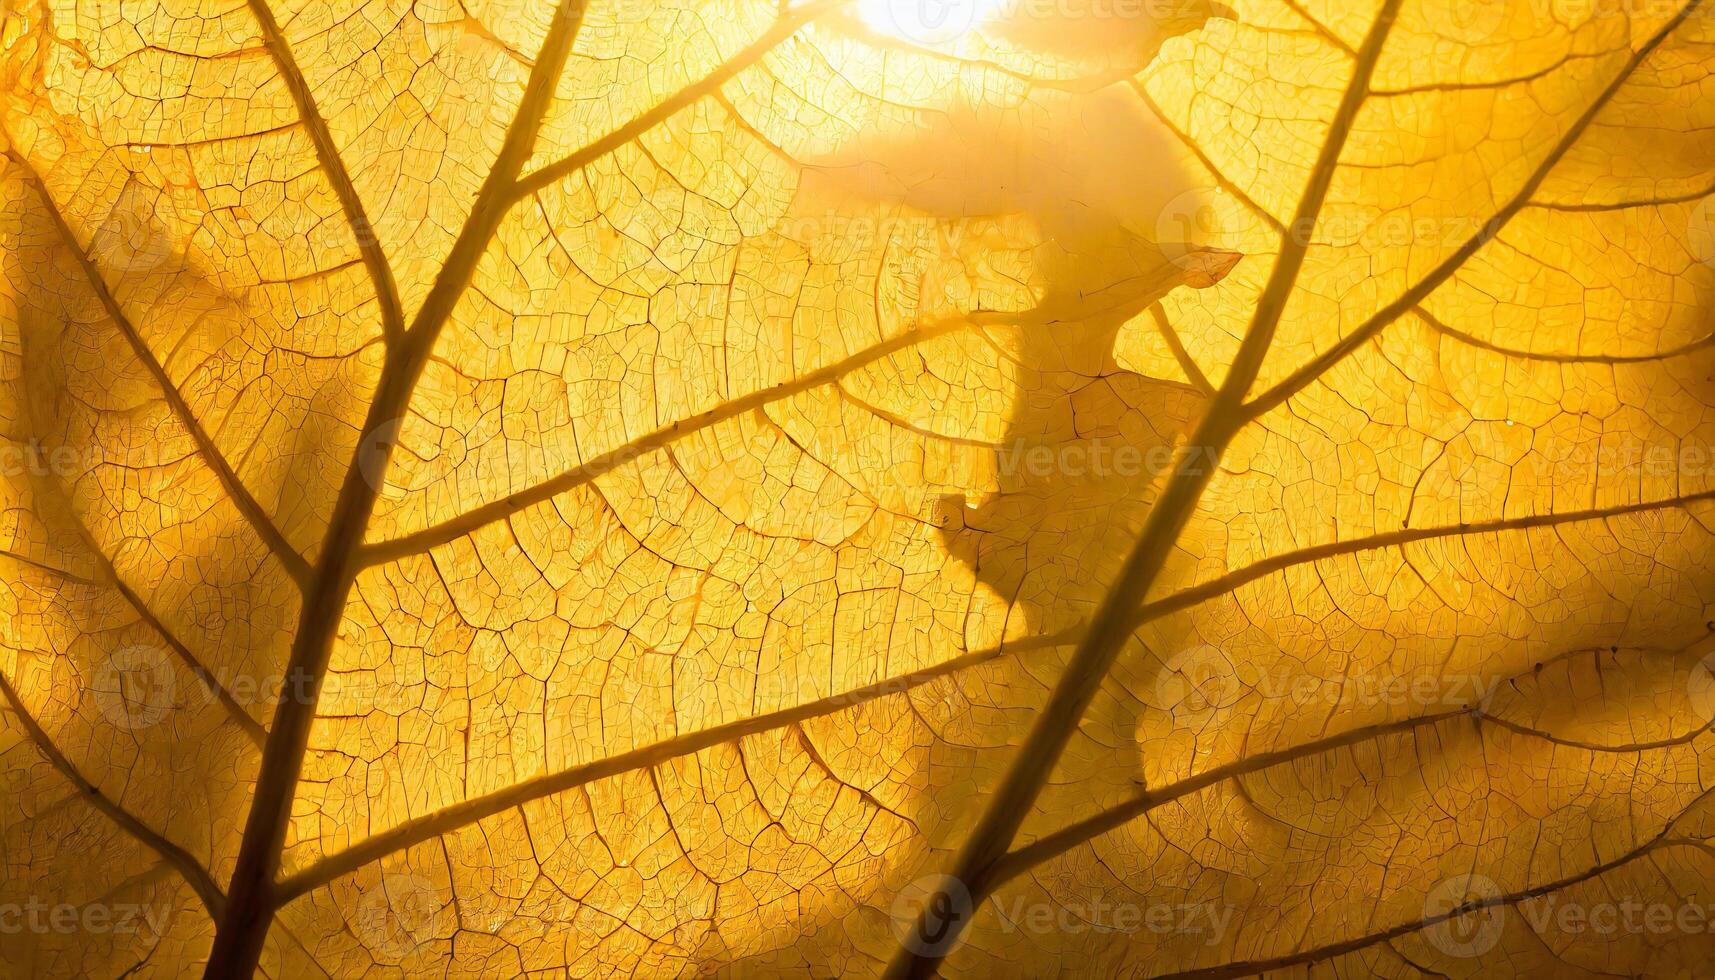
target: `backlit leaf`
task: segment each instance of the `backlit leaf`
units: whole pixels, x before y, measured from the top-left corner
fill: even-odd
[[[1715,720],[1715,332],[1715,13],[1699,0],[1239,0],[952,0],[245,0],[9,0],[0,32],[0,696],[0,976],[1300,976],[1693,976],[1715,953],[1708,729]]]

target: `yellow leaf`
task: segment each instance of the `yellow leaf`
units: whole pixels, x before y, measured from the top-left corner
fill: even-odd
[[[1715,11],[1706,0],[1241,0],[645,0],[245,0],[14,0],[0,9],[0,704],[0,974],[7,976],[805,976],[1691,976],[1713,956],[1707,749],[1715,716],[1715,376],[1709,320],[1715,283]]]

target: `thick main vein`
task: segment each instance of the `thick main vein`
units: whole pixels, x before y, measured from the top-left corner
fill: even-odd
[[[557,5],[537,59],[497,157],[445,262],[412,324],[400,342],[389,347],[363,429],[364,435],[348,464],[306,598],[285,675],[290,686],[304,696],[280,699],[263,753],[256,788],[233,873],[227,912],[221,917],[205,971],[207,979],[253,975],[276,908],[275,881],[326,669],[340,621],[361,565],[358,554],[391,458],[391,437],[407,407],[437,339],[470,282],[513,198],[517,178],[532,152],[580,28],[585,10],[583,0],[563,0]],[[366,465],[377,447],[381,453],[379,465]]]
[[[1302,236],[1283,235],[1281,251],[1230,369],[1197,430],[1176,457],[1175,468],[1116,579],[1023,744],[958,855],[947,881],[926,903],[914,935],[955,938],[967,922],[935,922],[934,910],[951,906],[950,883],[958,883],[974,899],[985,897],[991,887],[996,863],[1006,854],[1079,722],[1130,635],[1136,609],[1165,567],[1167,556],[1199,502],[1215,467],[1191,464],[1207,447],[1224,448],[1244,423],[1242,404],[1262,365],[1306,257],[1309,242]],[[1368,95],[1369,85],[1403,0],[1384,0],[1355,62],[1354,69],[1290,228],[1315,227],[1349,136]],[[904,945],[886,973],[889,978],[922,978],[934,973],[951,944],[942,942],[929,946]]]

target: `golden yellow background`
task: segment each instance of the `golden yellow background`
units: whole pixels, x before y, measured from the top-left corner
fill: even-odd
[[[339,552],[360,565],[336,622],[278,857],[285,894],[261,955],[263,976],[876,976],[896,954],[923,879],[949,869],[1174,472],[1093,472],[1066,459],[1183,447],[1219,391],[1278,396],[1225,443],[1116,662],[1028,811],[1015,850],[1116,807],[1111,823],[1025,853],[940,969],[948,976],[1151,976],[1277,960],[1288,975],[1695,976],[1715,953],[1709,932],[1533,929],[1542,902],[1710,903],[1710,681],[1715,384],[1710,301],[1715,282],[1715,13],[1656,0],[1254,0],[1092,25],[1089,4],[1015,4],[930,44],[902,34],[883,3],[592,0],[553,57],[554,0],[10,0],[0,38],[0,292],[0,549],[0,903],[142,903],[171,909],[164,934],[0,934],[0,976],[183,976],[203,968],[234,867],[306,605]],[[1225,909],[1222,932],[1023,928],[998,913],[1022,903]],[[1480,955],[1457,955],[1429,904],[1468,874],[1494,885],[1500,936]],[[1253,380],[1229,374],[1285,253],[1299,259]],[[391,363],[418,344],[423,358],[403,410],[370,418]],[[1346,135],[1331,134],[1369,36],[1383,42]],[[375,494],[358,536],[329,533],[348,481]],[[532,79],[545,97],[528,132],[516,128]],[[1327,190],[1308,227],[1294,220],[1319,175]]]

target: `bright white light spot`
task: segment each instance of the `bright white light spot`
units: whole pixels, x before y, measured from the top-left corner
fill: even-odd
[[[952,41],[976,28],[983,20],[1002,4],[1005,0],[859,0],[859,14],[868,26],[879,32],[921,45],[939,45]]]

